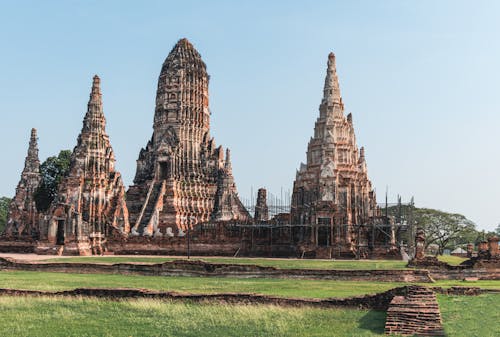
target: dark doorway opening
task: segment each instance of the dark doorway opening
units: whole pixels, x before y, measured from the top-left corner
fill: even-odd
[[[329,246],[331,220],[330,218],[318,218],[318,236],[317,240],[318,246]]]
[[[168,162],[160,162],[159,165],[159,178],[160,180],[164,180],[168,178],[170,174],[170,166]]]
[[[63,220],[58,220],[57,224],[56,243],[58,245],[64,245],[64,229],[65,221]]]

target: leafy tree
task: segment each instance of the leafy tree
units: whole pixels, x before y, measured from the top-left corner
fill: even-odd
[[[465,244],[469,241],[471,237],[477,234],[474,222],[468,219],[464,215],[453,213],[449,213],[433,209],[421,208],[416,210],[415,217],[417,226],[423,228],[426,235],[426,246],[433,244],[437,244],[439,247],[439,253],[442,254],[443,250],[447,248],[454,248],[455,245]]]
[[[477,243],[485,238],[485,233],[477,231],[474,223],[461,214],[450,213],[434,209],[414,207],[411,213],[415,226],[422,228],[426,235],[426,246],[436,243],[439,247],[439,253],[442,254],[443,250],[447,248],[454,249],[456,246],[465,245],[470,242]],[[389,216],[394,216],[397,220],[399,217],[401,222],[410,220],[410,206],[406,205],[388,207],[387,212]],[[384,215],[385,210],[381,211]]]
[[[11,198],[5,197],[0,197],[0,233],[3,232],[4,229],[6,224],[8,213],[9,206],[11,201]]]
[[[38,211],[45,212],[50,206],[57,194],[59,184],[63,178],[67,175],[70,163],[71,151],[69,150],[61,150],[57,157],[53,156],[46,159],[40,166],[41,182],[38,188],[35,192],[34,197]]]
[[[500,224],[498,224],[495,230],[496,235],[499,236],[500,236]]]

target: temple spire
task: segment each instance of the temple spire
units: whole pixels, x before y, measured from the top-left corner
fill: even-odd
[[[225,167],[227,173],[231,173],[232,171],[232,166],[230,156],[230,151],[228,147],[226,150]]]
[[[89,105],[90,107],[90,104],[97,104],[102,105],[102,96],[100,86],[100,79],[98,75],[94,75],[93,80],[91,92],[90,94]]]
[[[332,51],[328,56],[327,71],[323,93],[324,93],[323,97],[322,104],[326,104],[330,105],[337,104],[341,104],[342,102],[339,85],[335,62],[335,55]]]
[[[84,119],[84,129],[89,130],[93,129],[98,130],[105,130],[105,119],[103,111],[102,96],[100,86],[100,79],[96,74],[93,78],[93,81],[89,99],[87,112]]]
[[[37,141],[38,141],[37,134],[37,130],[34,128],[32,128],[27,156],[25,160],[25,166],[24,171],[32,173],[38,173],[39,171],[39,163],[40,165],[38,154],[39,153]]]

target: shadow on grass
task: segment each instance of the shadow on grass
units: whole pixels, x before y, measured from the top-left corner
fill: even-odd
[[[359,320],[359,328],[371,331],[373,333],[380,334],[384,334],[385,323],[386,319],[386,312],[374,310],[371,310]]]

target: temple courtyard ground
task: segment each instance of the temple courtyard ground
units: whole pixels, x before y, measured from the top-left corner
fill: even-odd
[[[346,307],[338,308],[294,307],[269,304],[237,304],[161,299],[111,299],[87,297],[35,296],[6,296],[0,296],[0,336],[236,336],[383,336],[386,313],[382,311]],[[0,288],[53,291],[81,288],[137,288],[190,294],[251,293],[283,297],[322,299],[327,298],[342,298],[377,293],[408,284],[401,282],[345,281],[265,278],[153,276],[106,274],[87,274],[21,271],[0,271]],[[500,281],[471,281],[447,280],[423,285],[435,287],[468,286],[499,290],[495,293],[482,294],[478,296],[454,296],[438,294],[438,300],[447,336],[500,336],[500,330]],[[251,264],[288,268],[345,269],[406,269],[403,261],[371,261],[267,259],[212,257],[195,257],[209,262]],[[173,260],[180,257],[109,256],[97,257],[58,257],[0,254],[18,259],[33,261],[105,263],[129,262],[156,263]],[[448,257],[450,263],[460,263],[460,259]]]

